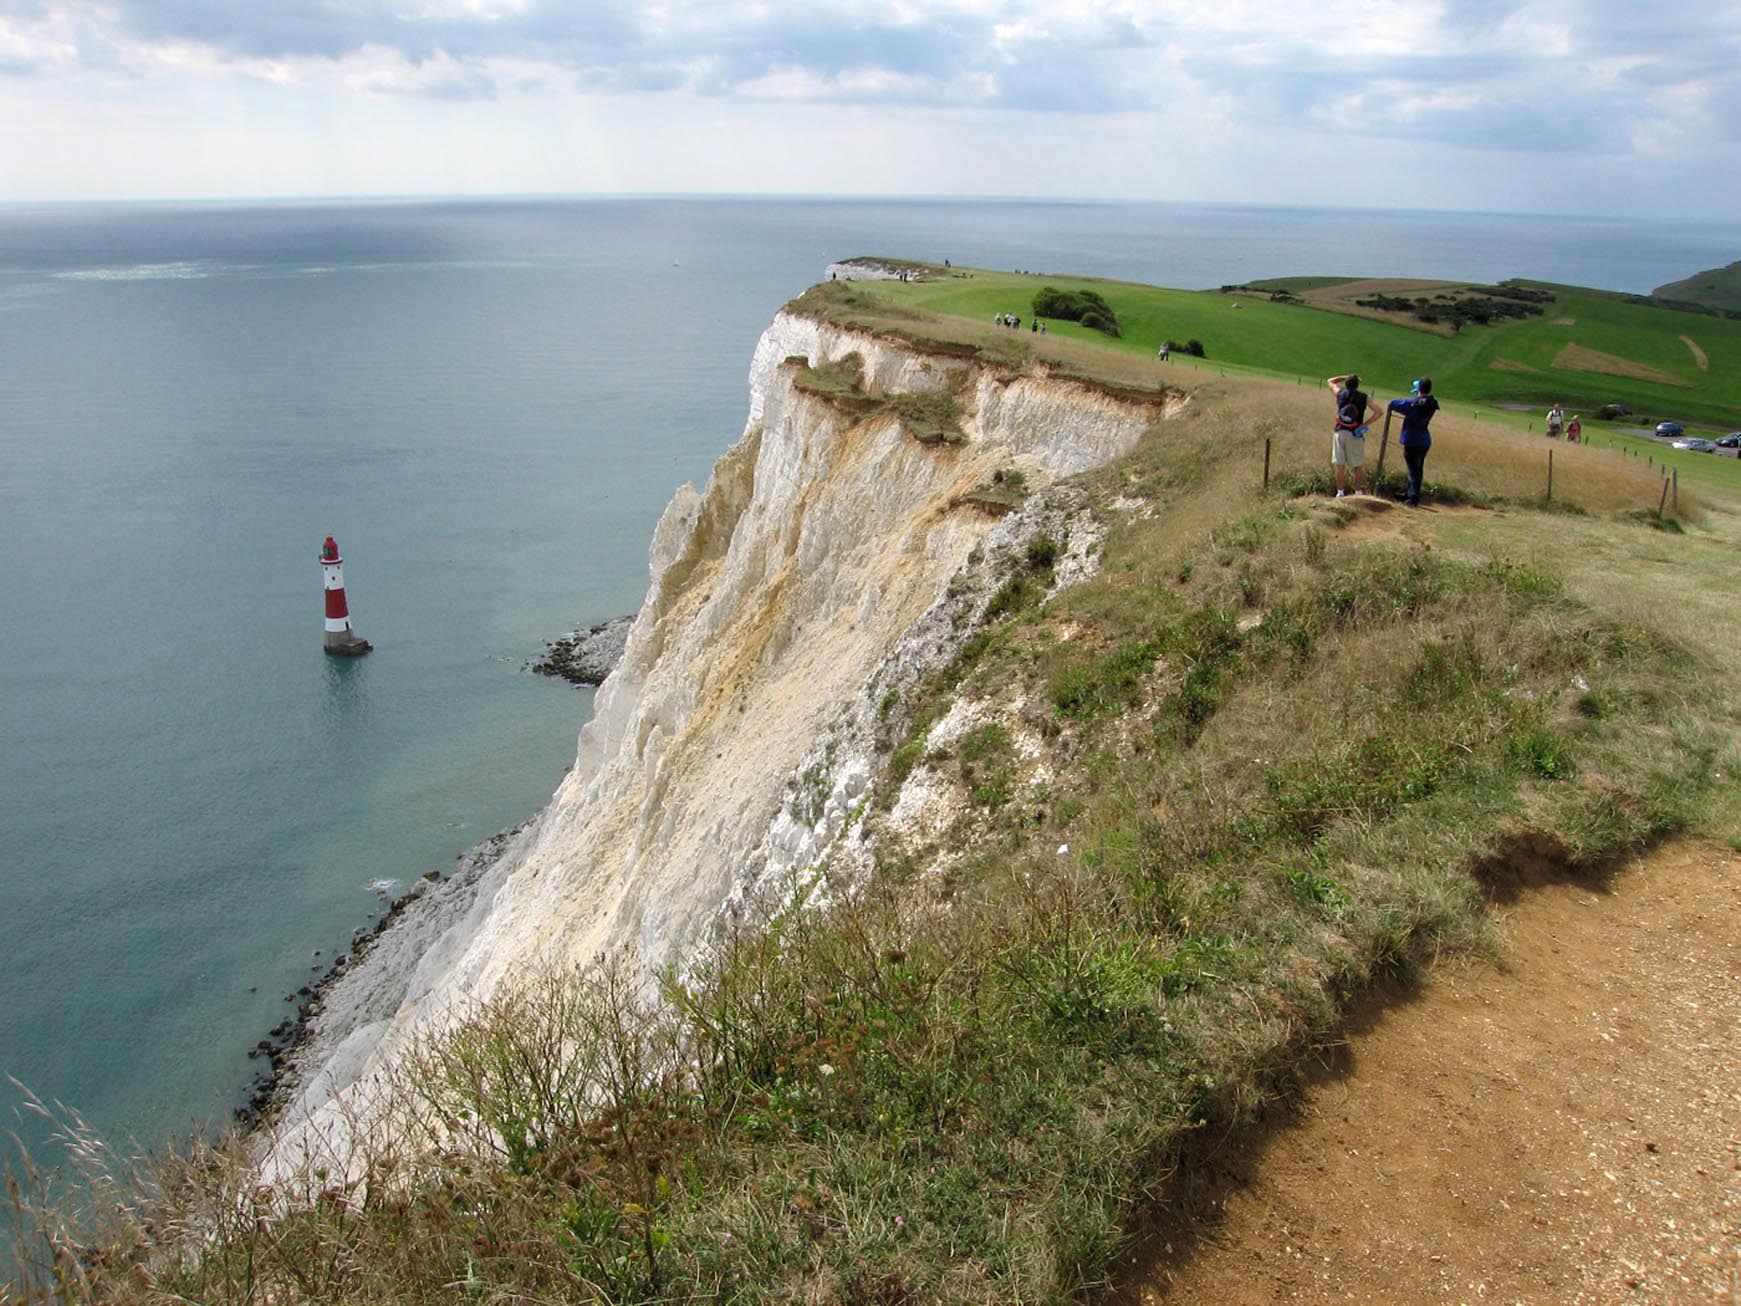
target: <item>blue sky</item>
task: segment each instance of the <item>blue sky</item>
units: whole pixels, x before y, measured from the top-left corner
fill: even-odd
[[[1633,0],[1320,0],[1312,5],[1250,0],[925,0],[654,0],[639,6],[583,0],[0,0],[0,200],[221,196],[681,192],[1078,196],[1734,219],[1741,204],[1741,6],[1730,0],[1649,5]]]

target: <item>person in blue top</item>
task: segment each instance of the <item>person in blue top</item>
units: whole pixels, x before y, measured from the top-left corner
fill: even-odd
[[[1423,377],[1414,381],[1411,396],[1390,401],[1387,406],[1390,411],[1402,413],[1400,443],[1408,474],[1407,487],[1402,501],[1410,506],[1419,506],[1425,459],[1431,444],[1429,424],[1440,406],[1432,394],[1431,378]]]

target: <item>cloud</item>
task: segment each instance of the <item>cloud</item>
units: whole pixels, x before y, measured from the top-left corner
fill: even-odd
[[[23,76],[36,75],[73,64],[78,59],[79,47],[72,26],[61,16],[40,5],[21,5],[10,10],[0,8],[0,75]]]
[[[418,62],[396,61],[386,66],[375,66],[354,75],[346,81],[354,89],[372,93],[457,101],[491,99],[499,93],[497,77],[480,68],[463,64],[442,52]]]
[[[1638,5],[1610,0],[1448,0],[1440,5],[1399,7],[1389,13],[1395,28],[1355,15],[1311,29],[1297,23],[1270,40],[1253,35],[1216,58],[1200,61],[1203,84],[1242,95],[1247,122],[1302,122],[1339,136],[1531,154],[1574,152],[1602,157],[1628,153],[1643,141],[1676,140],[1687,147],[1731,134],[1716,107],[1732,101],[1741,82],[1741,14],[1728,5],[1695,4],[1686,16],[1676,9],[1671,32],[1655,30],[1660,19]]]
[[[1672,13],[1628,0],[1318,0],[1311,6],[1279,7],[1267,0],[649,0],[181,0],[0,0],[0,73],[20,78],[147,77],[166,67],[277,84],[336,82],[358,94],[463,101],[560,92],[600,97],[695,96],[748,103],[904,106],[935,110],[1109,115],[1138,113],[1196,131],[1402,142],[1530,154],[1668,155],[1735,138],[1733,107],[1741,97],[1741,14],[1730,0],[1679,0]]]

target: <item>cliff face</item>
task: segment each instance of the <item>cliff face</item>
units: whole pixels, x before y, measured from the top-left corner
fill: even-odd
[[[407,1034],[543,965],[579,965],[626,946],[650,966],[682,961],[705,943],[723,908],[739,907],[764,887],[805,873],[854,828],[857,802],[870,780],[876,700],[950,655],[971,624],[958,572],[1037,524],[1040,502],[1006,519],[964,500],[1000,471],[1018,470],[1034,490],[1124,452],[1162,413],[1163,401],[1111,396],[1072,381],[1002,372],[785,313],[763,334],[752,363],[749,422],[741,439],[719,460],[704,491],[680,488],[657,526],[651,548],[651,584],[618,668],[600,689],[574,765],[547,809],[485,877],[475,905],[420,955],[396,1012],[358,1028],[305,1091],[301,1116],[394,1051]],[[955,395],[962,441],[925,443],[914,436],[899,395]],[[807,383],[809,371],[852,353],[862,359],[862,383],[848,403]],[[1065,565],[1083,565],[1083,532]]]

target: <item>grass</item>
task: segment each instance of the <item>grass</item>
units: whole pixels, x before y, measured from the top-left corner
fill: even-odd
[[[952,275],[918,282],[864,283],[854,291],[870,306],[947,315],[980,324],[1002,311],[1030,317],[1032,295],[1044,286],[1103,293],[1117,312],[1125,334],[1113,347],[1150,360],[1162,340],[1203,339],[1211,368],[1228,367],[1312,382],[1353,369],[1386,398],[1405,393],[1413,376],[1432,375],[1442,400],[1471,408],[1515,404],[1543,410],[1556,399],[1587,415],[1607,402],[1624,402],[1637,413],[1732,429],[1741,424],[1741,322],[1631,302],[1626,297],[1574,287],[1546,286],[1559,296],[1544,316],[1442,335],[1397,322],[1347,316],[1317,306],[1089,279],[956,269]],[[1554,366],[1567,345],[1622,360],[1672,380],[1666,382]],[[1095,334],[1070,323],[1051,322],[1045,343],[1026,332],[1006,333],[1046,350],[1053,338],[1079,341]],[[1286,278],[1261,284],[1302,294],[1346,284],[1344,278]],[[1700,370],[1681,335],[1691,337],[1708,356],[1709,370]]]
[[[1185,1141],[1238,1128],[1336,1033],[1344,1003],[1376,978],[1491,945],[1477,870],[1527,839],[1593,876],[1616,855],[1680,828],[1727,832],[1716,777],[1735,767],[1735,703],[1700,642],[1738,634],[1734,589],[1725,561],[1727,498],[1687,504],[1687,534],[1671,537],[1627,519],[1659,484],[1653,471],[1610,449],[1556,448],[1556,491],[1579,511],[1548,514],[1531,505],[1546,449],[1521,432],[1445,414],[1429,464],[1439,507],[1428,514],[1280,494],[1280,479],[1322,476],[1326,442],[1319,397],[1274,381],[1215,381],[1118,462],[1078,479],[1108,524],[1095,577],[1046,599],[1065,540],[1034,536],[954,661],[882,710],[890,748],[864,809],[880,860],[874,874],[825,912],[782,911],[724,934],[711,959],[649,994],[625,968],[539,976],[411,1057],[382,1089],[386,1128],[370,1132],[354,1173],[314,1172],[280,1195],[259,1192],[241,1145],[198,1147],[137,1170],[82,1141],[101,1200],[80,1210],[55,1205],[27,1172],[11,1204],[41,1297],[146,1301],[1072,1301],[1100,1294],[1138,1212],[1155,1199]],[[895,796],[918,781],[961,798],[946,834],[927,840],[894,823]],[[847,363],[811,370],[802,383],[843,403],[879,403]],[[1104,346],[1058,357],[1127,385],[1126,356]],[[932,726],[964,701],[976,723],[942,747]],[[1265,438],[1278,482],[1266,499],[1258,482]],[[951,350],[977,351],[972,331],[946,322]]]

